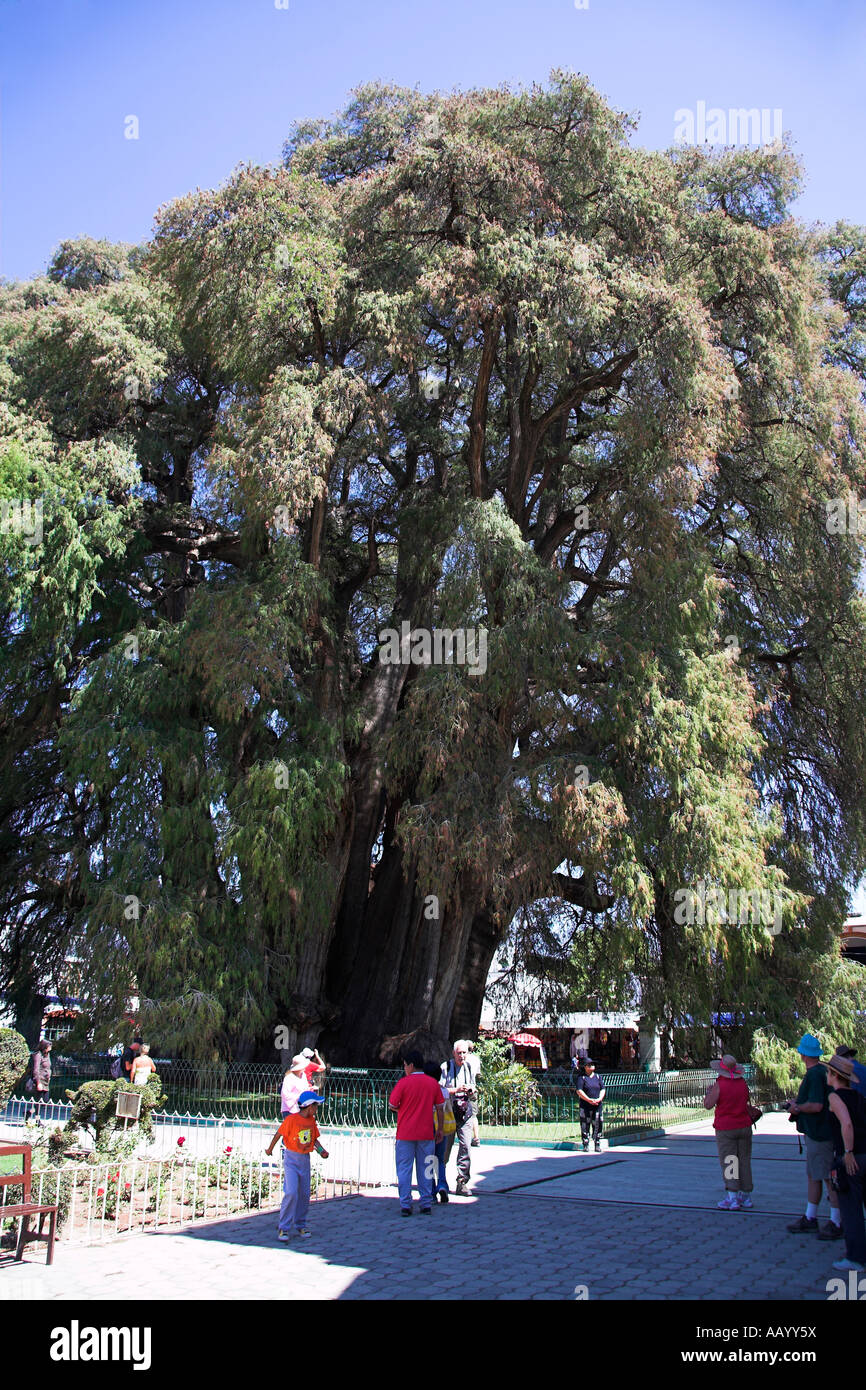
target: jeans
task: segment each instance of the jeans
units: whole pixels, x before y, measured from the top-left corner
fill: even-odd
[[[446,1167],[453,1147],[455,1135],[453,1133],[445,1136],[435,1147],[435,1154],[438,1164],[438,1179],[436,1187],[437,1192],[449,1192],[446,1173]]]
[[[602,1132],[603,1122],[602,1106],[586,1107],[580,1105],[580,1120],[582,1143],[587,1146],[591,1132],[594,1143],[598,1144]]]
[[[395,1143],[396,1168],[400,1205],[403,1209],[412,1210],[412,1185],[413,1165],[416,1172],[416,1179],[419,1192],[421,1209],[431,1209],[435,1178],[437,1169],[434,1140],[410,1141],[397,1139]]]
[[[864,1222],[864,1202],[866,1202],[866,1153],[857,1153],[855,1157],[857,1161],[858,1171],[856,1175],[849,1175],[845,1169],[843,1157],[837,1157],[834,1164],[836,1175],[844,1181],[847,1176],[848,1192],[838,1192],[838,1198],[842,1225],[845,1241],[847,1258],[856,1263],[866,1266],[866,1222]]]
[[[298,1153],[283,1147],[283,1197],[280,1210],[278,1226],[281,1231],[299,1230],[303,1228],[310,1204],[311,1174],[310,1155]]]

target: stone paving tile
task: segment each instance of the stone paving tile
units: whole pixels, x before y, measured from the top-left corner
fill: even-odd
[[[313,1205],[310,1216],[311,1239],[277,1245],[274,1212],[203,1223],[180,1232],[161,1231],[125,1238],[103,1247],[58,1247],[53,1268],[45,1268],[36,1252],[23,1266],[0,1267],[0,1299],[97,1300],[126,1297],[130,1260],[151,1298],[330,1300],[444,1300],[456,1297],[453,1275],[456,1248],[471,1252],[476,1278],[460,1286],[460,1298],[549,1301],[574,1300],[576,1287],[586,1286],[590,1300],[641,1299],[744,1299],[823,1300],[839,1247],[788,1236],[780,1206],[790,1202],[803,1170],[789,1168],[791,1149],[775,1143],[784,1160],[757,1161],[765,1191],[772,1194],[777,1213],[731,1213],[715,1211],[713,1187],[703,1207],[662,1206],[686,1181],[666,1172],[657,1151],[646,1163],[637,1152],[628,1159],[635,1181],[618,1189],[622,1201],[592,1200],[589,1174],[504,1193],[501,1189],[538,1175],[547,1178],[573,1169],[575,1154],[481,1147],[474,1195],[435,1208],[430,1217],[400,1220],[393,1190]],[[667,1146],[692,1189],[718,1181],[706,1165],[708,1134],[695,1131],[684,1146],[674,1137]],[[608,1191],[612,1168],[599,1175]],[[774,1140],[768,1136],[761,1153],[772,1152]],[[655,1205],[642,1205],[649,1190]]]

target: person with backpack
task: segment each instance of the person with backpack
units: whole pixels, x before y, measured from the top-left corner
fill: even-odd
[[[833,1139],[834,1158],[830,1176],[838,1199],[846,1251],[845,1257],[832,1263],[836,1270],[863,1272],[866,1268],[866,1223],[864,1219],[864,1203],[866,1199],[866,1099],[853,1088],[854,1068],[852,1059],[834,1054],[827,1063],[827,1079],[830,1089],[829,1110]]]
[[[126,1046],[120,1056],[114,1059],[110,1067],[110,1076],[116,1080],[130,1080],[133,1064],[140,1052],[144,1040],[139,1036],[135,1036],[131,1044]]]

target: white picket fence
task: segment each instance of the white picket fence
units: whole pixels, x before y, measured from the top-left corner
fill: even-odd
[[[195,1220],[230,1218],[277,1207],[281,1200],[282,1168],[279,1145],[270,1159],[262,1152],[275,1131],[275,1125],[191,1124],[198,1116],[166,1116],[172,1123],[161,1126],[159,1147],[125,1159],[77,1162],[32,1171],[31,1201],[60,1206],[60,1238],[75,1243],[99,1241],[133,1233],[186,1225]],[[321,1141],[329,1155],[327,1161],[313,1154],[313,1201],[331,1200],[394,1182],[393,1138],[374,1133],[323,1134]],[[21,1198],[0,1187],[0,1222],[4,1206]],[[27,1142],[26,1126],[13,1142]]]

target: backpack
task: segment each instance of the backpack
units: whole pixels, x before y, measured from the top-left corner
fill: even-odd
[[[111,1063],[110,1070],[110,1074],[111,1078],[116,1080],[121,1079],[122,1073],[122,1055],[120,1055]]]
[[[444,1104],[443,1115],[443,1132],[445,1136],[456,1134],[457,1125],[450,1097]]]

